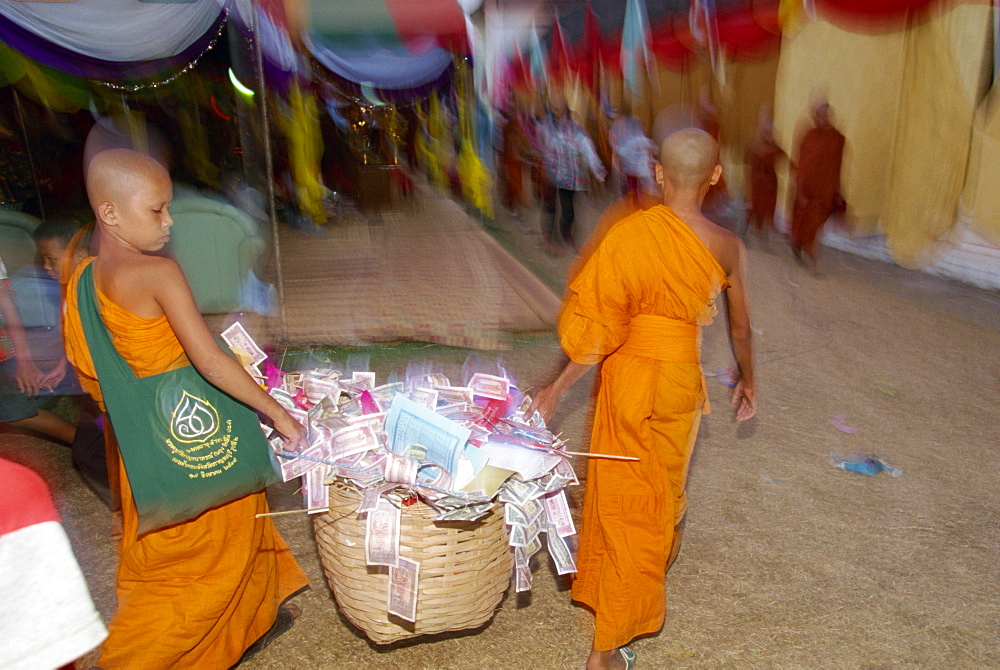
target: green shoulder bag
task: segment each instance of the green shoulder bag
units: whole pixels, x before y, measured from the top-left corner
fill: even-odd
[[[78,286],[78,301],[82,325],[109,416],[121,452],[139,518],[138,533],[140,534],[192,519],[207,510],[261,490],[278,479],[276,459],[261,430],[256,412],[212,385],[191,364],[152,376],[138,378],[116,349],[99,313],[91,263],[83,271]]]

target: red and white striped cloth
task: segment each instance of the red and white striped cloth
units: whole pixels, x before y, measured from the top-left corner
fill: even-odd
[[[92,601],[85,581],[62,526],[45,482],[31,469],[0,458],[0,604],[0,668],[11,670],[40,670],[63,667],[99,645],[107,636],[106,628]]]

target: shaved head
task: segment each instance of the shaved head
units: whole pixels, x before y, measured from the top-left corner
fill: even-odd
[[[98,206],[103,202],[122,204],[133,193],[140,184],[165,179],[169,184],[169,175],[160,163],[148,155],[129,149],[109,149],[95,154],[88,167],[85,178],[88,198],[99,219]]]
[[[684,128],[669,135],[662,144],[660,155],[660,161],[665,176],[673,186],[683,189],[699,187],[711,179],[715,167],[719,162],[719,151],[718,144],[710,134],[699,128]]]

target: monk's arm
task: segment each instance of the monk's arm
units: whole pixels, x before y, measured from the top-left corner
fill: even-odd
[[[305,429],[286,412],[284,408],[260,387],[238,362],[223,351],[211,334],[199,311],[181,270],[175,262],[164,259],[153,283],[150,288],[192,364],[208,381],[229,395],[263,413],[271,419],[275,427],[286,439],[286,446],[293,450],[305,443]]]
[[[739,370],[740,378],[734,391],[733,404],[737,406],[737,419],[744,420],[751,418],[756,412],[755,380],[753,362],[752,332],[745,281],[746,255],[745,248],[737,237],[732,236],[727,245],[723,267],[727,272],[730,285],[726,292],[730,339],[733,351]]]
[[[536,394],[528,411],[528,417],[532,416],[534,411],[538,411],[546,422],[550,420],[562,395],[591,368],[593,364],[580,364],[570,360],[560,373],[556,380]]]

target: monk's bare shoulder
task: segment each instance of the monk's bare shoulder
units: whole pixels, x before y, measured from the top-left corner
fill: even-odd
[[[183,272],[177,262],[170,258],[159,256],[144,255],[140,280],[144,289],[155,295],[161,295],[164,291],[189,290]]]
[[[714,256],[729,277],[739,271],[745,252],[742,240],[733,232],[723,227],[713,223],[713,236],[716,241],[714,248],[709,247]]]
[[[685,222],[703,242],[726,273],[731,275],[738,270],[740,261],[743,254],[743,244],[739,237],[731,231],[715,223],[703,215],[691,217]]]
[[[165,257],[142,254],[137,254],[126,258],[119,258],[103,267],[101,288],[115,303],[139,316],[151,318],[159,316],[163,312],[159,306],[164,294],[181,290],[188,290],[183,273],[176,261]]]

